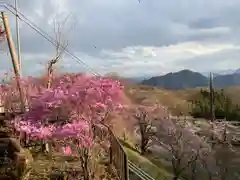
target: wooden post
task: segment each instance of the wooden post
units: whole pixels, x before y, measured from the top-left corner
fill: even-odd
[[[21,85],[20,78],[20,74],[18,60],[15,50],[14,44],[11,33],[9,24],[8,19],[4,12],[1,12],[2,17],[7,39],[9,49],[14,70],[17,86],[19,90],[21,105],[21,112],[25,112],[25,100],[23,91]],[[24,147],[26,144],[26,133],[20,132],[20,140],[21,142],[22,140],[21,145],[22,143]]]
[[[213,133],[214,129],[215,114],[214,105],[214,96],[213,81],[213,75],[214,74],[210,73],[209,85],[210,97],[210,107],[211,123],[211,146],[213,149],[215,144],[214,139],[214,131]]]
[[[0,97],[0,113],[1,115],[5,115],[5,112],[4,103],[1,96]]]
[[[213,81],[213,76],[211,72],[210,74],[210,82],[209,86],[210,92],[210,110],[211,116],[211,120],[213,123],[215,119],[214,104],[214,96]]]
[[[128,159],[126,154],[124,152],[123,160],[124,158],[124,178],[125,180],[129,180],[129,174],[128,163]]]
[[[18,89],[19,89],[21,105],[21,111],[24,112],[25,112],[25,105],[24,96],[20,81],[20,73],[19,68],[18,59],[16,55],[14,44],[11,33],[10,28],[8,21],[8,19],[4,12],[1,12],[2,18],[3,18],[3,22],[6,34],[8,45],[11,57],[13,66],[16,79]]]

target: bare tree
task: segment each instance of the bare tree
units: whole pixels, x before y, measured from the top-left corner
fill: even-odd
[[[137,134],[139,134],[140,138],[140,150],[141,154],[145,154],[148,148],[151,147],[153,141],[152,141],[156,134],[156,121],[158,117],[164,118],[168,116],[168,113],[165,107],[159,104],[153,104],[155,105],[149,104],[147,105],[139,105],[135,108],[131,109],[134,110],[129,114],[131,114],[133,118],[135,121],[135,125],[137,128]]]
[[[55,38],[55,54],[54,58],[53,58],[49,61],[47,70],[48,74],[47,87],[48,89],[49,87],[50,89],[53,76],[54,67],[53,66],[61,59],[64,52],[68,45],[68,41],[66,39],[64,29],[68,20],[69,16],[66,16],[62,21],[54,20],[54,24],[53,26]]]
[[[201,151],[204,146],[201,139],[192,132],[188,126],[184,123],[176,121],[176,122],[170,119],[159,119],[159,124],[157,128],[156,140],[160,146],[165,148],[169,154],[170,161],[172,166],[173,176],[173,180],[177,180],[181,178],[184,174],[188,174],[188,176],[190,172],[190,177],[187,179],[196,180],[197,174],[198,163]]]
[[[206,179],[211,180],[215,179],[222,180],[236,180],[240,178],[238,172],[239,174],[239,168],[240,162],[237,147],[234,147],[232,143],[232,137],[228,135],[227,128],[227,124],[226,122],[222,122],[220,123],[214,123],[212,132],[210,132],[210,139],[214,141],[215,142],[210,142],[210,144],[214,143],[214,147],[213,145],[210,150],[204,154],[205,155],[201,157],[201,161],[204,168],[208,175]]]
[[[48,64],[47,71],[47,87],[48,89],[51,88],[52,80],[53,78],[54,66],[62,57],[64,52],[68,45],[68,41],[65,36],[66,32],[64,32],[64,29],[66,25],[69,18],[69,15],[61,20],[57,20],[59,19],[55,18],[53,23],[53,27],[55,38],[55,53],[54,58],[51,59]],[[42,146],[43,151],[47,150],[51,157],[52,148],[51,143],[47,143]]]

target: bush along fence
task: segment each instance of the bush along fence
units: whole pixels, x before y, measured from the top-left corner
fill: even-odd
[[[100,139],[104,139],[105,137],[109,137],[109,144],[110,142],[109,152],[110,158],[109,156],[110,162],[108,163],[113,166],[117,173],[119,180],[129,180],[128,160],[127,157],[127,156],[122,146],[111,130],[105,126],[97,125],[98,126],[93,126],[94,131],[94,135],[99,137]],[[7,113],[2,109],[0,113],[1,119],[4,120],[2,119],[6,120],[14,117],[14,115],[21,114],[20,112],[16,112],[12,113],[7,112]],[[44,144],[43,143],[38,141],[25,141],[25,143],[21,143],[22,146],[27,148],[36,146],[40,146]]]
[[[127,156],[122,146],[118,140],[118,139],[110,129],[110,128],[103,126],[105,127],[99,126],[94,126],[94,134],[99,137],[103,139],[104,137],[108,136],[109,142],[110,143],[109,152],[110,165],[111,165],[116,169],[119,180],[129,180],[129,174],[128,165],[128,161]]]
[[[94,136],[96,136],[101,139],[99,140],[104,140],[107,136],[110,144],[109,151],[109,162],[112,167],[116,170],[119,180],[130,180],[129,172],[133,173],[135,174],[134,179],[136,179],[136,175],[139,179],[144,180],[153,179],[139,168],[128,160],[127,155],[118,139],[111,130],[111,129],[103,125],[94,125],[93,128],[94,132]],[[0,115],[2,118],[0,119],[4,119],[6,120],[20,114],[22,114],[18,111],[13,113],[5,112],[4,109],[1,109]],[[42,146],[44,142],[34,141],[24,141],[26,142],[21,145],[27,148],[37,146]]]
[[[110,129],[111,128],[95,126],[94,129],[94,134],[102,139],[104,139],[107,135],[109,138],[110,146],[109,150],[110,158],[110,164],[116,169],[119,180],[129,180],[133,179],[138,180],[154,180],[154,179],[140,168],[133,163],[128,160],[127,155],[124,150],[122,145],[118,139]]]
[[[128,162],[127,156],[122,146],[118,140],[114,135],[112,131],[109,131],[110,135],[110,163],[113,164],[116,169],[120,180],[129,180]]]

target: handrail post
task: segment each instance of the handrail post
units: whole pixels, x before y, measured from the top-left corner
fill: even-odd
[[[129,180],[129,174],[128,163],[128,159],[126,154],[124,152],[124,164],[125,168],[124,166],[125,172],[125,180]]]
[[[129,180],[128,162],[128,159],[126,154],[122,146],[118,140],[118,139],[113,133],[109,127],[108,129],[109,133],[110,145],[109,149],[110,151],[110,165],[116,166],[115,167],[117,171],[118,175],[118,176],[120,179],[121,180]]]

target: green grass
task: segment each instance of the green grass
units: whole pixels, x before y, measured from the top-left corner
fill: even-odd
[[[147,173],[156,180],[170,180],[172,179],[172,175],[168,172],[165,170],[160,168],[154,164],[148,159],[146,157],[142,156],[137,152],[127,147],[124,147],[124,149],[127,155],[129,160],[135,164]]]
[[[161,169],[165,169],[165,171],[171,172],[172,170],[173,169],[169,168],[167,164],[163,162],[165,161],[158,156],[154,156],[154,154],[147,152],[144,154],[144,157],[150,161],[155,165]],[[140,151],[136,146],[135,147],[131,141],[127,140],[124,141],[123,139],[119,138],[119,141],[124,147],[129,149],[139,154],[140,156]]]

